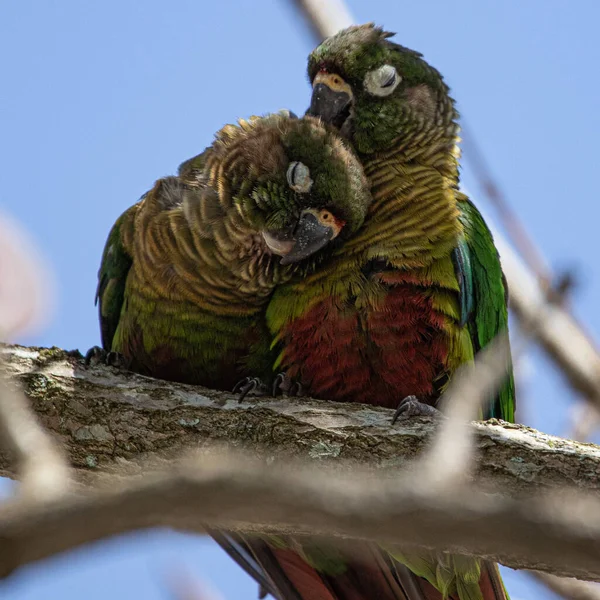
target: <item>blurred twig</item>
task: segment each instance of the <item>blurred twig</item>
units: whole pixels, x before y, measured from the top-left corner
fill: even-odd
[[[256,532],[301,535],[305,534],[352,537],[405,546],[413,545],[481,556],[513,567],[548,571],[561,575],[600,580],[600,565],[597,558],[600,547],[600,502],[596,499],[558,493],[543,496],[515,499],[486,495],[469,486],[450,494],[414,489],[414,477],[380,478],[357,468],[350,478],[316,470],[314,466],[284,465],[275,466],[251,462],[239,457],[219,458],[196,460],[170,463],[168,469],[153,473],[150,466],[147,475],[124,482],[114,481],[108,486],[80,496],[69,494],[56,501],[43,503],[8,503],[0,508],[0,573],[5,575],[17,567],[107,536],[153,526],[165,526],[204,533],[207,525]]]
[[[41,262],[41,258],[26,234],[16,221],[0,211],[0,342],[15,335],[30,332],[40,325],[47,316],[53,302],[53,286],[48,267]]]
[[[300,13],[305,19],[310,28],[314,38],[318,42],[353,24],[352,18],[343,0],[292,0],[292,4],[296,6]]]
[[[56,444],[40,425],[36,416],[17,386],[9,387],[4,380],[3,363],[0,359],[0,432],[5,446],[12,452],[18,463],[21,481],[20,492],[22,498],[39,500],[53,498],[65,492],[69,479],[67,465]],[[0,336],[19,333],[38,323],[44,312],[43,298],[49,301],[48,279],[26,236],[12,220],[0,214]]]
[[[180,564],[170,567],[166,573],[163,584],[166,589],[167,595],[170,600],[222,600],[222,596],[210,589],[187,569]]]
[[[0,430],[4,443],[13,453],[18,463],[21,483],[19,491],[21,500],[40,500],[58,497],[67,491],[69,484],[69,469],[61,451],[46,431],[40,426],[37,416],[30,408],[25,397],[19,391],[9,388],[3,380],[3,374],[0,369]]]
[[[585,402],[578,402],[572,406],[570,413],[571,426],[570,430],[565,434],[570,438],[582,442],[587,441],[598,426],[600,419],[600,414],[596,406]]]
[[[600,586],[596,583],[581,581],[571,578],[566,578],[558,577],[549,573],[532,572],[531,574],[534,578],[543,583],[550,589],[558,595],[571,600],[600,600]]]
[[[548,290],[552,282],[552,277],[547,262],[534,242],[516,213],[512,210],[504,194],[500,185],[493,177],[487,161],[477,142],[476,137],[462,118],[461,124],[466,150],[465,156],[472,168],[481,188],[491,203],[496,209],[501,222],[515,247],[526,264],[535,275],[541,285]]]
[[[442,399],[441,404],[447,419],[443,422],[428,451],[415,469],[424,474],[425,485],[447,490],[460,487],[468,480],[474,460],[474,431],[470,422],[476,420],[483,401],[499,387],[506,376],[505,365],[509,364],[510,350],[507,336],[499,336],[478,354],[473,364],[465,365],[456,373]]]

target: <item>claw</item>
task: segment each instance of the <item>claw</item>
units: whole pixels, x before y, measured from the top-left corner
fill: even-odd
[[[266,392],[266,387],[259,378],[253,377],[246,377],[236,383],[232,391],[234,394],[239,392],[240,394],[238,401],[240,404],[248,394],[254,390],[258,390],[262,392]]]
[[[286,373],[280,373],[275,377],[272,388],[272,393],[273,397],[277,396],[279,391],[284,391],[284,387],[286,379]]]
[[[399,404],[392,419],[392,424],[393,426],[401,415],[404,417],[421,416],[436,417],[441,414],[439,410],[430,405],[420,402],[416,396],[411,395],[404,398]]]
[[[105,361],[107,365],[112,366],[118,368],[126,368],[126,360],[124,356],[120,353],[113,351],[107,353]]]
[[[96,364],[101,363],[105,363],[106,359],[107,353],[104,349],[98,346],[94,346],[89,349],[85,355],[84,361],[86,366],[88,366],[93,363]]]
[[[127,366],[127,361],[123,355],[114,351],[107,351],[98,346],[94,346],[86,352],[84,361],[87,366],[91,364],[104,364],[108,366],[125,369]]]
[[[281,392],[289,396],[300,396],[304,395],[304,386],[298,381],[292,379],[284,372],[280,372],[275,378],[272,389],[272,395],[275,397]]]

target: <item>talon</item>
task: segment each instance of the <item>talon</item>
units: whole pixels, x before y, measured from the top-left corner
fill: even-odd
[[[240,396],[238,400],[238,404],[242,402],[249,392],[253,391],[257,386],[256,380],[250,380],[246,385],[241,388],[241,392]]]
[[[249,393],[256,390],[260,391],[264,395],[266,395],[266,387],[259,378],[246,377],[236,383],[233,389],[233,393],[239,393],[238,403],[241,403]]]
[[[304,395],[304,389],[303,385],[299,382],[297,381],[292,383],[288,392],[288,395],[296,397],[300,397]]]
[[[245,377],[237,382],[234,386],[231,393],[235,394],[239,392],[242,387],[248,383],[250,379],[249,377]]]
[[[441,414],[439,410],[432,406],[419,401],[416,396],[411,395],[404,398],[399,404],[392,419],[392,424],[393,426],[401,415],[405,417],[420,416],[436,417]]]
[[[281,392],[289,396],[303,396],[305,389],[301,382],[291,379],[285,372],[281,372],[276,376],[273,384],[272,395],[276,397],[280,391]]]
[[[126,361],[125,357],[121,353],[113,351],[106,353],[105,362],[108,366],[112,366],[116,368],[126,368]]]
[[[93,346],[86,352],[84,360],[84,365],[88,366],[93,362],[94,364],[103,363],[105,362],[107,355],[106,351],[102,348],[98,346]]]
[[[273,397],[277,397],[279,391],[284,392],[284,385],[286,381],[286,373],[280,373],[275,377],[272,388],[272,393]]]
[[[87,351],[84,359],[85,365],[88,366],[92,364],[103,364],[117,368],[127,368],[127,362],[125,358],[121,353],[113,351],[107,351],[98,346],[94,346]]]

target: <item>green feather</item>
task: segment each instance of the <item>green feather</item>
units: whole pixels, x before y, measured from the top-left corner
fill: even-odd
[[[470,301],[473,307],[468,320],[468,325],[475,351],[485,347],[495,336],[508,330],[507,288],[498,253],[493,241],[493,237],[477,208],[462,194],[460,198],[461,219],[464,229],[464,238],[461,242],[461,248],[466,249],[469,259],[473,296]],[[484,418],[499,418],[510,422],[514,421],[515,399],[514,377],[512,371],[512,363],[507,363],[506,368],[509,377],[503,384],[498,394],[491,398],[484,413]]]
[[[122,242],[122,228],[128,225],[135,215],[137,208],[137,204],[121,215],[112,228],[107,239],[98,276],[98,285],[96,295],[96,304],[98,302],[101,325],[101,335],[103,346],[107,351],[111,349],[114,336],[117,329],[124,300],[126,279],[132,264],[132,259],[125,249]]]

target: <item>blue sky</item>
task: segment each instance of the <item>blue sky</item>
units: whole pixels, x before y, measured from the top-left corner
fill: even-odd
[[[116,218],[160,177],[174,172],[178,164],[210,144],[214,131],[239,117],[286,108],[302,113],[310,100],[304,61],[313,44],[300,16],[283,0],[232,0],[215,3],[195,0],[82,2],[75,0],[22,0],[0,4],[0,182],[0,203],[27,227],[55,272],[60,295],[52,321],[44,331],[21,342],[85,349],[99,342],[96,310],[93,303],[99,259],[108,230]],[[504,0],[498,3],[475,0],[404,2],[397,0],[349,1],[357,22],[374,21],[398,33],[397,41],[419,51],[445,75],[498,180],[553,267],[576,267],[580,282],[573,308],[597,339],[600,335],[598,238],[597,143],[600,136],[597,23],[600,19],[598,0]],[[165,532],[148,532],[113,540],[25,569],[0,586],[0,594],[8,600],[41,598],[166,598],[160,572],[178,560],[212,584],[228,599],[256,598],[256,586],[208,540]],[[573,396],[537,351],[532,353],[533,371],[521,389],[523,422],[560,435],[568,430],[567,411]],[[513,598],[551,598],[549,593],[508,571],[505,579]],[[464,160],[463,183],[477,197],[478,188]],[[480,200],[488,215],[494,211]]]

